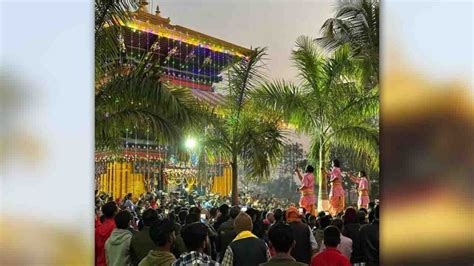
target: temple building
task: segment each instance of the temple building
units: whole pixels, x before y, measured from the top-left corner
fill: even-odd
[[[222,80],[221,72],[235,62],[247,56],[252,51],[248,49],[185,27],[171,24],[170,18],[161,17],[158,5],[154,15],[149,12],[147,3],[141,2],[140,7],[134,14],[134,20],[122,24],[123,30],[123,42],[126,50],[127,60],[134,60],[144,53],[152,51],[154,61],[158,60],[162,72],[161,76],[162,80],[176,86],[182,86],[190,89],[197,100],[217,108],[224,100],[224,96],[215,91],[214,85]],[[198,180],[195,169],[196,159],[192,159],[187,165],[170,155],[169,147],[152,142],[127,131],[124,148],[121,156],[111,156],[107,151],[96,151],[96,188],[100,191],[112,193],[115,198],[120,197],[130,192],[136,196],[148,191],[153,191],[157,188],[163,190],[172,190],[186,183],[188,190],[204,180]],[[210,168],[206,182],[212,182],[208,185],[212,192],[222,195],[229,195],[231,188],[231,169],[225,162],[221,162]]]

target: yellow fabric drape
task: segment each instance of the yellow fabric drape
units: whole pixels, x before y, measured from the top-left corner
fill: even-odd
[[[232,170],[230,167],[226,167],[225,169],[224,167],[223,175],[221,176],[215,176],[214,179],[211,190],[212,193],[221,195],[222,196],[229,196],[231,192],[232,184]]]
[[[134,197],[137,197],[146,191],[146,189],[143,181],[146,174],[132,173],[132,169],[133,165],[129,162],[108,162],[106,168],[106,173],[100,175],[99,185],[99,191],[109,193],[113,195],[114,199],[118,198],[122,198],[128,193],[132,193]]]

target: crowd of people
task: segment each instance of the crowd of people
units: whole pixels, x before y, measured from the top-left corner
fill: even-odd
[[[368,208],[359,208],[349,207],[335,215],[325,212],[320,212],[315,215],[303,208],[298,208],[287,202],[282,202],[270,197],[241,195],[240,201],[243,205],[231,206],[229,198],[216,196],[197,197],[192,194],[182,195],[171,193],[146,193],[134,200],[130,193],[122,199],[114,199],[105,193],[97,194],[96,201],[95,245],[95,264],[101,266],[106,265],[111,266],[134,265],[144,266],[153,265],[298,265],[379,265],[379,206],[372,202],[368,203]]]

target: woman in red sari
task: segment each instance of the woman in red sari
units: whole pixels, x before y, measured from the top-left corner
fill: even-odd
[[[302,183],[302,186],[298,188],[301,194],[299,203],[300,207],[305,208],[305,210],[315,216],[316,216],[316,209],[315,205],[316,199],[314,189],[314,174],[313,176],[314,168],[309,164],[306,168],[305,174],[302,176],[299,169],[294,169]]]

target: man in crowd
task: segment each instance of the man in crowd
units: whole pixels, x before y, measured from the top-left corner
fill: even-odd
[[[334,227],[338,228],[341,233],[340,238],[340,242],[337,246],[337,249],[345,256],[349,259],[351,258],[352,250],[352,240],[342,234],[344,226],[342,220],[338,218],[337,218],[332,221],[331,225],[336,226]],[[326,248],[324,244],[324,242],[321,247],[321,250],[324,250]]]
[[[286,212],[286,219],[292,229],[294,239],[296,240],[295,246],[291,253],[292,257],[296,259],[296,261],[304,263],[309,264],[312,255],[318,248],[317,243],[313,235],[311,230],[307,224],[302,223],[301,216],[298,211],[295,207],[290,207]]]
[[[181,235],[188,251],[180,256],[172,265],[175,266],[198,265],[209,265],[211,266],[219,264],[211,259],[211,257],[205,254],[204,251],[208,242],[208,227],[200,222],[194,222],[196,223],[187,224],[182,230]]]
[[[237,206],[233,206],[230,210],[230,218],[219,226],[218,231],[218,239],[216,248],[218,255],[218,262],[222,262],[223,257],[226,250],[228,246],[236,236],[237,234],[235,233],[234,226],[234,222],[236,218],[239,214],[241,209]]]
[[[221,265],[230,266],[234,265],[238,266],[242,265],[251,266],[256,266],[269,260],[270,254],[267,246],[264,241],[260,239],[252,233],[253,226],[251,217],[245,213],[240,213],[236,218],[234,222],[234,229],[237,235],[227,248]]]
[[[95,264],[98,266],[106,266],[106,261],[104,247],[107,240],[110,236],[115,227],[116,227],[114,218],[118,211],[118,207],[114,201],[104,204],[101,209],[104,217],[102,224],[98,225],[95,230]]]
[[[131,263],[130,254],[130,245],[132,234],[128,229],[132,220],[132,214],[127,210],[123,210],[118,213],[115,217],[115,221],[116,227],[112,232],[110,236],[107,240],[105,244],[105,250],[107,266],[127,266]]]
[[[283,211],[280,209],[276,209],[274,212],[274,219],[275,219],[274,223],[271,224],[282,223],[284,222],[284,218]]]
[[[132,262],[135,266],[152,250],[156,247],[154,242],[150,236],[150,227],[154,222],[158,220],[158,214],[154,209],[150,208],[143,212],[142,218],[144,226],[142,230],[133,235],[131,242],[130,250]]]
[[[222,204],[218,209],[220,214],[217,219],[215,223],[213,224],[213,228],[217,231],[220,225],[229,219],[229,206],[226,204]]]
[[[323,243],[324,235],[324,229],[331,224],[331,219],[329,215],[327,215],[323,214],[323,215],[319,217],[318,224],[318,226],[316,230],[314,230],[314,236],[319,248],[319,251]]]
[[[268,212],[266,215],[266,219],[271,226],[275,221],[275,218],[273,213],[272,212]]]
[[[349,237],[352,241],[352,252],[350,260],[352,264],[363,262],[363,256],[360,243],[360,225],[357,221],[357,212],[354,208],[350,207],[345,210],[343,218],[344,223],[344,227],[342,233],[345,236]]]
[[[368,266],[379,265],[379,206],[377,205],[374,210],[374,220],[372,223],[365,225],[360,228],[360,238],[362,250],[364,256],[364,260]]]
[[[328,226],[324,231],[324,242],[326,249],[316,255],[312,257],[310,266],[351,266],[349,259],[342,254],[336,247],[340,242],[340,233],[339,229],[334,226]]]
[[[290,254],[292,249],[295,245],[295,241],[291,227],[291,226],[284,224],[277,224],[270,229],[268,234],[272,247],[276,253],[267,263],[261,264],[261,266],[281,266],[285,265],[292,266],[302,266],[308,264],[301,263],[296,261]]]
[[[155,244],[155,248],[149,252],[147,256],[140,262],[138,266],[171,266],[176,259],[171,251],[171,247],[175,239],[175,228],[173,222],[168,219],[158,220],[154,221],[148,231],[150,237]]]

